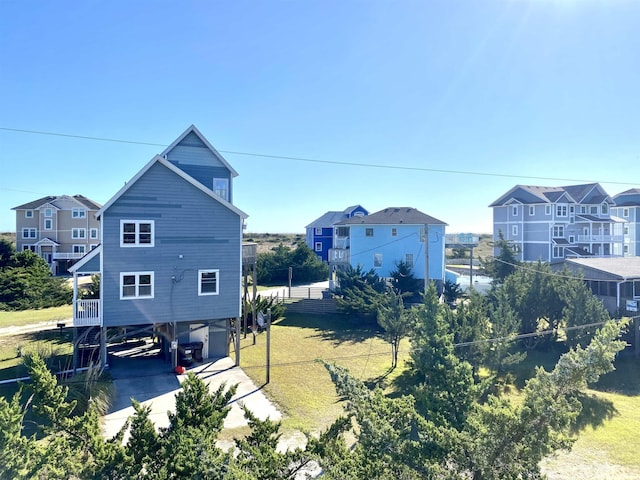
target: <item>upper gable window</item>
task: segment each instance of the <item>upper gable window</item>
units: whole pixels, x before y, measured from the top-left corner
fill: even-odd
[[[229,201],[229,180],[225,178],[213,178],[213,189],[214,193],[222,198],[227,201]]]
[[[529,207],[529,215],[531,216],[535,216],[535,206],[531,205]]]
[[[518,206],[512,206],[512,216],[517,216],[518,214]]]
[[[322,235],[322,227],[316,227],[315,230],[315,235]]]
[[[52,208],[48,207],[46,209],[45,207],[44,213],[45,217],[52,217]]]
[[[120,247],[154,247],[154,220],[120,220]]]
[[[32,210],[26,210],[25,213],[25,218],[33,218],[34,216],[34,211]]]
[[[72,211],[72,218],[86,218],[86,209],[82,208],[73,208]]]

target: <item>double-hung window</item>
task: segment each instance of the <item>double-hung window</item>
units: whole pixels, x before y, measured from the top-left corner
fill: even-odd
[[[51,230],[52,228],[52,220],[51,218],[48,218],[44,219],[44,229],[47,230]]]
[[[406,254],[405,255],[405,264],[409,267],[413,267],[414,265],[414,259],[413,254],[409,253],[408,253]]]
[[[567,217],[567,205],[559,204],[560,205],[556,205],[556,216],[559,217]]]
[[[85,239],[86,237],[86,229],[82,228],[72,228],[72,238],[75,239]]]
[[[315,227],[315,235],[318,236],[322,235],[322,227]]]
[[[317,252],[321,252],[322,250],[322,242],[315,242],[315,251]]]
[[[207,269],[205,270],[198,270],[198,277],[199,281],[198,286],[198,296],[211,295],[218,295],[219,291],[219,269]]]
[[[91,228],[90,231],[90,238],[93,239],[97,239],[98,237],[98,229],[96,228]]]
[[[76,254],[83,254],[83,256],[86,252],[86,245],[82,244],[77,244],[79,245],[73,245],[73,253]]]
[[[563,238],[564,236],[564,226],[560,225],[558,225],[553,227],[553,238]]]
[[[80,208],[73,208],[72,211],[72,218],[85,218],[86,216],[86,209]]]
[[[120,247],[154,247],[154,220],[121,220],[120,225]]]
[[[150,298],[154,298],[154,272],[121,272],[120,277],[120,299],[129,299]]]
[[[36,238],[37,236],[37,229],[35,228],[23,228],[22,231],[22,238]]]

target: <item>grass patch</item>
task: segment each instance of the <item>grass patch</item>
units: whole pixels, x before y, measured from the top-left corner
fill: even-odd
[[[0,311],[0,328],[11,326],[22,326],[46,322],[56,323],[63,320],[71,319],[73,314],[71,305],[65,305],[63,306],[35,310],[13,311]]]
[[[347,317],[340,315],[324,315],[320,316],[292,314],[273,324],[271,335],[271,382],[264,387],[266,393],[279,407],[284,415],[283,428],[314,432],[324,429],[344,412],[328,373],[320,360],[334,363],[348,368],[353,375],[370,384],[389,386],[393,378],[401,371],[401,367],[390,373],[391,359],[391,346],[382,338],[377,326],[349,322]],[[251,334],[241,341],[241,366],[257,385],[264,385],[266,374],[266,332],[258,334],[255,346]],[[408,350],[407,344],[403,344],[405,355]]]

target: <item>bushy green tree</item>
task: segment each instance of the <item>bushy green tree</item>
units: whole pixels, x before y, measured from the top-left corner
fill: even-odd
[[[400,342],[408,333],[412,327],[412,320],[410,315],[405,309],[402,296],[391,289],[384,297],[378,305],[377,318],[378,325],[384,330],[384,337],[390,344],[392,348],[392,364],[391,368],[395,369],[398,363],[398,357]]]
[[[403,296],[406,302],[418,302],[424,289],[424,281],[415,278],[412,267],[404,261],[401,261],[396,264],[396,269],[390,272],[391,282],[391,286],[395,291]]]
[[[322,262],[314,252],[303,242],[297,242],[295,250],[281,244],[273,248],[271,252],[265,252],[258,254],[256,266],[258,282],[263,284],[282,283],[288,282],[290,266],[293,272],[293,278],[295,282],[313,282],[326,280],[328,277],[328,265]]]
[[[493,283],[501,284],[508,276],[512,274],[521,263],[517,258],[518,251],[518,247],[504,238],[502,231],[498,232],[499,237],[497,241],[491,243],[491,247],[498,250],[498,254],[493,257],[485,259],[481,259],[481,266],[485,274],[493,279]]]
[[[337,271],[338,285],[334,292],[337,306],[340,312],[351,315],[354,315],[366,318],[374,318],[377,314],[378,305],[383,300],[383,296],[387,289],[385,281],[378,276],[373,269],[365,272],[359,264],[356,268],[349,266],[348,267]]]

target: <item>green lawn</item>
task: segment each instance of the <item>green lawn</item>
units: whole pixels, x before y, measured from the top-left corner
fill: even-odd
[[[71,305],[64,305],[66,306],[48,308],[36,310],[14,311],[0,311],[0,328],[11,326],[21,326],[44,322],[56,323],[62,320],[66,320],[71,318],[73,314]]]

